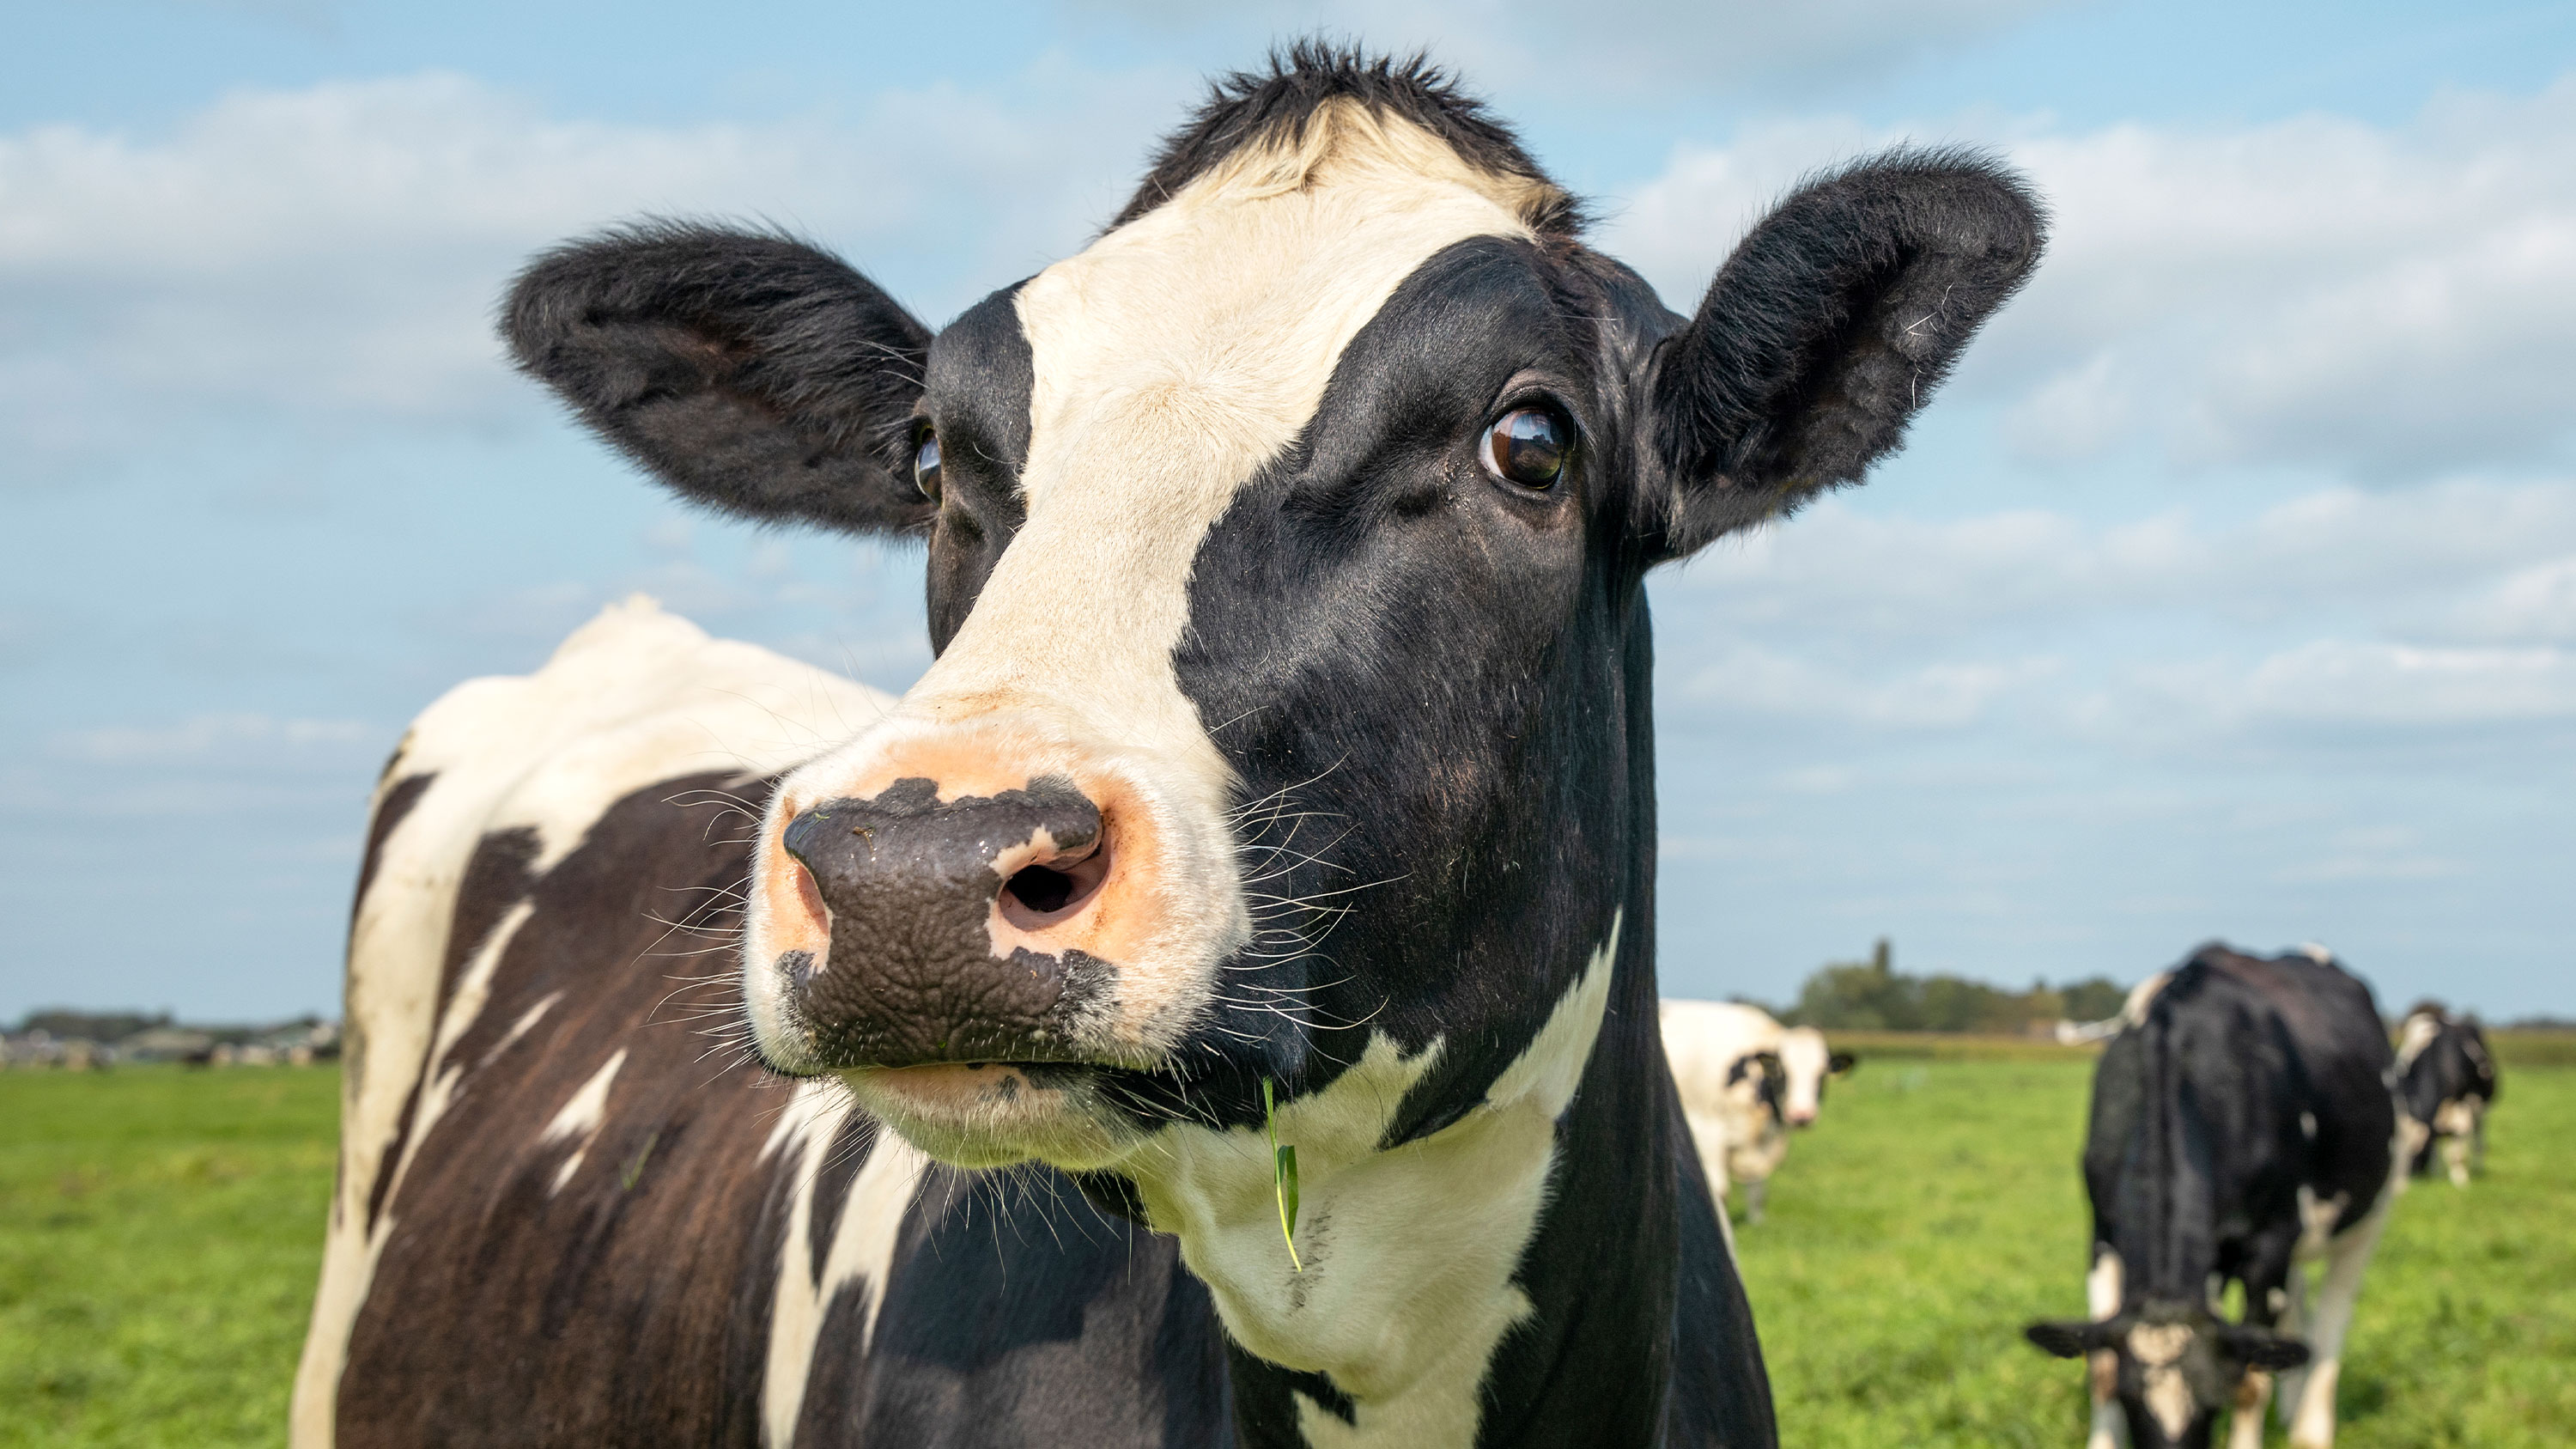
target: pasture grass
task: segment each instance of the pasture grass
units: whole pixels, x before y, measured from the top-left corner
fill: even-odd
[[[2091,1061],[2018,1052],[1998,1060],[1865,1057],[1863,1070],[1832,1086],[1821,1126],[1801,1134],[1770,1188],[1768,1221],[1738,1229],[1739,1254],[1773,1378],[1784,1444],[1794,1449],[1852,1446],[2071,1446],[2081,1442],[2088,1413],[2081,1365],[2046,1357],[2019,1336],[2033,1318],[2082,1318],[2089,1223],[2078,1172]],[[2508,1449],[2576,1443],[2576,1153],[2576,1069],[2510,1065],[2493,1121],[2487,1174],[2463,1193],[2437,1177],[2419,1180],[2401,1200],[2364,1286],[2339,1393],[2347,1449]],[[2266,1442],[2286,1442],[2276,1422]]]
[[[106,1074],[0,1073],[0,1447],[276,1445],[312,1290],[332,1170],[338,1076],[331,1071],[128,1069]],[[2080,1367],[2040,1355],[2018,1336],[2030,1318],[2081,1316],[2086,1226],[2076,1167],[2090,1064],[2084,1053],[1961,1054],[1873,1057],[1832,1090],[1822,1126],[1801,1135],[1771,1189],[1769,1221],[1738,1233],[1789,1449],[1847,1446],[2073,1446],[2086,1416]],[[2509,1064],[2487,1175],[2465,1194],[2426,1179],[2404,1198],[2363,1295],[2342,1392],[2348,1449],[2510,1449],[2576,1440],[2576,1078],[2576,1069]]]
[[[335,1159],[339,1073],[321,1068],[194,1071],[155,1066],[102,1073],[0,1072],[0,1446],[267,1446],[282,1443],[291,1381],[311,1301]]]

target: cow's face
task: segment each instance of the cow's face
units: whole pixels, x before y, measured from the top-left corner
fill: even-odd
[[[2090,1356],[2105,1361],[2135,1449],[2207,1449],[2221,1408],[2252,1401],[2241,1393],[2249,1374],[2282,1372],[2306,1364],[2310,1355],[2305,1344],[2256,1327],[2225,1323],[2198,1305],[2150,1305],[2102,1321],[2039,1323],[2025,1331],[2037,1347],[2062,1357]]]
[[[924,538],[934,664],[890,717],[782,780],[760,830],[745,933],[744,992],[763,1057],[788,1073],[840,1072],[869,1108],[934,1154],[973,1165],[1035,1157],[1078,1170],[1130,1163],[1167,1123],[1258,1124],[1265,1082],[1290,1101],[1357,1073],[1384,1112],[1351,1132],[1354,1151],[1452,1123],[1555,1031],[1591,1041],[1620,926],[1652,899],[1643,570],[1862,473],[2037,254],[2036,212],[2010,179],[1975,159],[1909,154],[1851,170],[1794,196],[1743,244],[1689,322],[1574,237],[1571,206],[1498,130],[1468,112],[1338,95],[1283,119],[1270,101],[1221,99],[1093,246],[969,310],[934,339],[863,279],[797,243],[684,228],[648,229],[558,251],[523,277],[506,325],[522,363],[565,392],[592,424],[683,492],[735,512]]]

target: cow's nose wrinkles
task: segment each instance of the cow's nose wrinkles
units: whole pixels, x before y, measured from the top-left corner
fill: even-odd
[[[1046,949],[1048,929],[1082,915],[1108,879],[1115,857],[1099,807],[1068,780],[1051,776],[993,795],[941,800],[935,780],[903,778],[871,798],[823,801],[790,820],[780,839],[805,907],[830,939],[823,960],[780,964],[829,1058],[837,1065],[899,1065],[935,1061],[1045,1059],[1059,1051],[1068,1019],[1098,987],[1104,964],[1076,949]],[[996,934],[996,916],[1016,930]]]

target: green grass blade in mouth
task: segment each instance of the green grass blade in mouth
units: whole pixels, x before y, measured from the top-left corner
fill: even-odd
[[[1302,1273],[1302,1264],[1295,1247],[1293,1234],[1299,1207],[1298,1171],[1295,1146],[1278,1143],[1275,1123],[1276,1107],[1273,1081],[1265,1077],[1262,1082],[1265,1113],[1265,1128],[1272,1151],[1274,1170],[1274,1186],[1283,1234],[1295,1271]]]

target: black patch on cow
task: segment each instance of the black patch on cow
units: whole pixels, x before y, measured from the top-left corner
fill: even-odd
[[[941,332],[929,351],[928,386],[920,406],[940,441],[944,483],[934,522],[925,584],[932,649],[944,653],[999,557],[1025,521],[1025,502],[1019,487],[1030,443],[1034,359],[1015,305],[1022,283],[993,294],[960,316]]]
[[[1325,1374],[1289,1369],[1254,1356],[1228,1339],[1225,1346],[1233,1387],[1237,1444],[1243,1449],[1306,1449],[1307,1442],[1299,1429],[1297,1396],[1301,1395],[1346,1424],[1356,1425],[1356,1407],[1352,1398]]]
[[[733,516],[768,522],[798,520],[854,532],[918,532],[933,512],[910,480],[912,406],[921,389],[930,333],[874,284],[845,264],[798,238],[647,220],[545,252],[520,275],[504,303],[500,330],[518,367],[554,390],[593,431],[679,494]]]
[[[1148,1225],[1147,1214],[1133,1180],[1113,1172],[1066,1173],[1068,1178],[1091,1205],[1102,1213],[1140,1227]]]
[[[1250,146],[1297,141],[1319,109],[1333,100],[1349,100],[1414,124],[1447,144],[1469,165],[1493,174],[1521,178],[1553,189],[1556,197],[1540,213],[1523,219],[1542,232],[1571,236],[1585,221],[1578,204],[1548,178],[1508,127],[1461,89],[1455,77],[1419,53],[1404,59],[1377,56],[1310,37],[1272,53],[1266,70],[1233,72],[1212,83],[1209,98],[1185,126],[1166,139],[1142,184],[1111,225],[1123,225],[1156,208],[1228,157]]]
[[[1225,1383],[1218,1325],[1205,1289],[1180,1268],[1175,1244],[1097,1213],[1052,1170],[1026,1167],[984,1176],[933,1168],[907,1220],[871,1351],[863,1399],[820,1379],[809,1388],[806,1426],[832,1430],[813,1442],[947,1446],[1086,1442],[1194,1445],[1225,1443]],[[816,1395],[840,1400],[836,1409],[816,1410]]]
[[[351,907],[352,927],[377,872],[382,851],[388,838],[416,805],[437,777],[434,771],[405,776],[385,790],[371,817]],[[386,765],[389,772],[400,760],[398,752]]]
[[[1979,326],[2028,280],[2044,245],[2044,209],[2016,175],[1982,152],[1902,148],[1825,175],[1802,186],[1756,226],[1721,267],[1694,319],[1659,350],[1649,383],[1648,460],[1661,475],[1641,524],[1663,556],[1684,556],[1726,531],[1790,511],[1820,490],[1856,482],[1871,464],[1901,446],[1907,422],[1948,373]]]

